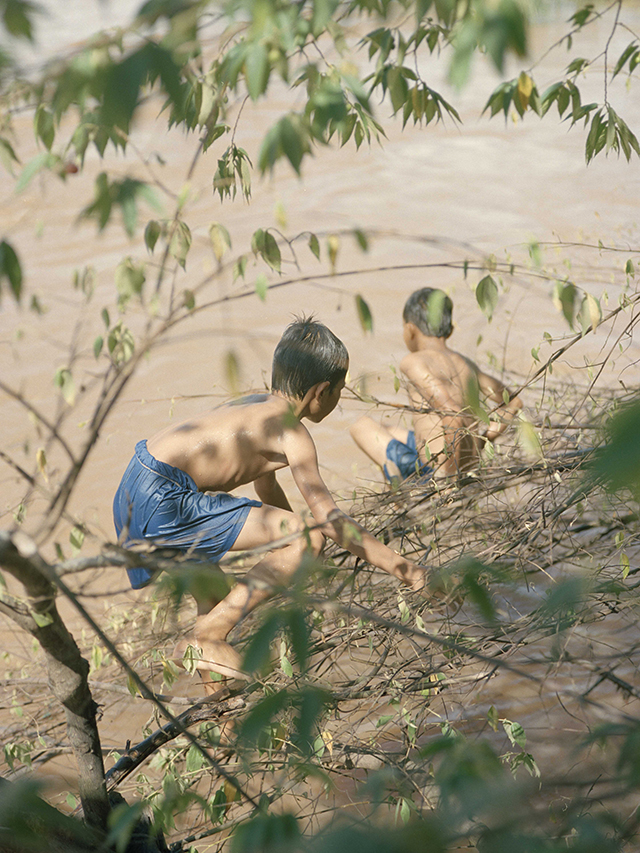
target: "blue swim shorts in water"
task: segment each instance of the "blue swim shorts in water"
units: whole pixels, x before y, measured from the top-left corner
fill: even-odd
[[[146,439],[136,444],[135,453],[124,474],[115,496],[113,504],[114,521],[118,539],[126,528],[125,545],[142,540],[188,552],[216,562],[234,545],[252,506],[262,506],[260,501],[224,493],[207,494],[200,492],[192,478],[181,470],[157,460],[148,452]],[[135,590],[145,586],[153,579],[153,572],[141,567],[127,569],[131,585]]]
[[[417,473],[421,478],[429,476],[433,473],[433,469],[426,463],[421,465],[416,447],[415,436],[414,431],[409,431],[406,444],[394,438],[388,444],[386,450],[386,457],[388,461],[395,463],[399,470],[402,480],[407,479]],[[383,469],[386,478],[391,482],[394,476],[388,471],[387,464]]]

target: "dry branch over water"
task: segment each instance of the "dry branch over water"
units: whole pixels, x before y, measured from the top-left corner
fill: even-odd
[[[113,612],[104,632],[161,700],[189,702],[174,691],[178,685],[195,699],[175,723],[149,720],[142,740],[134,726],[110,763],[107,780],[131,801],[150,797],[160,815],[182,804],[171,834],[173,850],[218,849],[260,802],[269,814],[295,814],[304,833],[339,831],[334,826],[403,827],[420,815],[437,823],[446,849],[458,849],[489,833],[517,833],[512,820],[517,813],[518,830],[562,838],[586,815],[597,826],[615,826],[618,838],[634,837],[636,828],[628,765],[619,747],[633,739],[638,711],[637,567],[638,516],[636,504],[586,481],[584,470],[594,450],[594,427],[611,406],[610,399],[593,400],[576,386],[546,390],[545,417],[535,424],[540,438],[539,457],[527,456],[511,432],[481,468],[457,482],[406,483],[396,490],[364,490],[355,496],[352,515],[397,550],[421,556],[432,568],[429,596],[405,592],[387,577],[334,546],[270,607],[260,609],[237,628],[232,641],[257,663],[255,682],[221,687],[217,701],[196,700],[197,687],[169,661],[169,649],[194,618],[189,605],[162,583],[149,602]],[[7,776],[19,777],[23,761],[44,770],[66,750],[63,722],[27,664],[14,671],[2,682],[2,707],[20,711],[20,718],[3,726]],[[83,652],[93,663],[92,692],[99,705],[143,706],[134,683],[125,696],[120,674],[98,636]],[[214,760],[210,765],[194,746],[193,735]]]

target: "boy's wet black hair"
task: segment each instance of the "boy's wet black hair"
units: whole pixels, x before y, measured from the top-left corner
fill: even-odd
[[[440,289],[426,287],[412,293],[406,302],[403,311],[403,321],[409,323],[413,323],[424,335],[436,337],[447,338],[452,334],[452,313],[453,307],[452,300]]]
[[[293,398],[302,400],[309,389],[320,382],[329,381],[331,391],[339,381],[345,378],[349,362],[348,352],[344,344],[323,324],[311,318],[301,317],[294,320],[285,330],[274,352],[272,368],[272,389]]]

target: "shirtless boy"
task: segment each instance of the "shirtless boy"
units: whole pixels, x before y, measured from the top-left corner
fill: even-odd
[[[197,666],[204,680],[210,671],[233,677],[242,676],[240,655],[225,641],[230,631],[242,618],[293,576],[306,549],[319,556],[327,536],[359,557],[397,577],[415,591],[424,585],[426,568],[397,555],[338,508],[320,475],[315,445],[302,419],[318,423],[331,413],[340,399],[348,366],[348,353],[342,342],[323,324],[304,318],[293,322],[285,331],[273,355],[272,392],[241,398],[164,431],[138,444],[114,499],[114,520],[119,539],[127,544],[142,539],[175,548],[216,563],[229,551],[240,551],[268,545],[290,534],[294,539],[270,552],[221,601],[199,601],[194,636],[188,642],[201,650]],[[314,517],[310,526],[294,511],[276,478],[276,471],[289,465],[295,482]],[[135,588],[149,584],[152,576],[146,569],[129,569],[130,581]],[[259,500],[233,496],[231,491],[252,481]]]
[[[351,426],[351,435],[362,450],[382,468],[387,479],[403,480],[415,474],[421,477],[455,475],[475,466],[486,441],[494,442],[523,405],[518,397],[509,395],[502,383],[481,371],[472,360],[448,348],[447,341],[452,332],[452,300],[440,289],[422,288],[409,297],[403,309],[403,338],[409,352],[402,360],[399,367],[407,380],[409,397],[413,410],[413,429],[387,428],[366,415]],[[470,403],[483,397],[492,405],[490,422],[483,431]],[[435,468],[434,456],[440,463]]]

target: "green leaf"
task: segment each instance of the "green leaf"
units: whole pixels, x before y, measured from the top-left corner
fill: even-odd
[[[625,271],[626,275],[630,276],[633,278],[635,275],[635,271],[633,262],[630,258],[626,262],[625,267]]]
[[[196,305],[195,295],[193,291],[189,289],[185,289],[183,293],[183,301],[185,308],[189,311],[193,311]]]
[[[125,133],[129,132],[130,123],[134,112],[138,104],[139,93],[150,67],[150,53],[143,47],[131,54],[119,63],[110,64],[104,77],[102,105],[100,113],[100,124],[108,128],[114,126]]]
[[[632,57],[637,56],[640,51],[640,47],[635,39],[627,46],[619,58],[614,68],[612,75],[612,79],[620,72],[627,61]]]
[[[39,154],[26,164],[21,173],[15,188],[16,193],[22,192],[27,186],[35,175],[43,169],[51,169],[61,162],[60,158],[50,152],[46,151]]]
[[[71,531],[69,536],[69,540],[71,545],[73,549],[77,551],[81,550],[85,537],[84,531],[79,526],[74,526]]]
[[[240,363],[234,350],[227,351],[224,357],[224,373],[230,392],[235,396],[239,394],[240,386]]]
[[[602,319],[602,313],[599,301],[590,294],[585,294],[578,314],[578,318],[581,323],[583,334],[590,328],[594,333]]]
[[[494,706],[492,705],[489,710],[487,714],[487,720],[490,726],[495,733],[498,729],[498,714]]]
[[[554,288],[553,297],[553,301],[556,306],[562,313],[570,327],[574,327],[576,308],[576,303],[578,296],[578,292],[576,286],[570,282],[564,282],[558,281]]]
[[[115,271],[115,282],[117,291],[119,295],[119,304],[122,309],[133,296],[141,297],[143,289],[146,278],[143,265],[137,265],[130,256],[121,261]]]
[[[622,575],[623,579],[627,579],[630,569],[630,561],[628,556],[626,553],[622,552],[620,556],[620,563],[622,570]]]
[[[1,286],[4,278],[8,281],[11,292],[18,303],[20,302],[22,293],[22,271],[19,259],[14,249],[5,239],[0,242],[0,297],[1,295]]]
[[[487,275],[477,284],[475,292],[477,301],[480,308],[487,317],[490,322],[498,302],[498,288],[492,276]]]
[[[279,272],[281,268],[281,254],[277,242],[271,233],[262,229],[258,229],[252,236],[252,251],[263,258],[270,267]]]
[[[362,327],[365,332],[373,332],[373,318],[369,307],[367,303],[361,295],[357,294],[355,298],[357,311],[359,320]]]
[[[42,142],[49,151],[51,149],[55,136],[54,120],[52,113],[41,105],[36,111],[34,118],[34,126],[36,135]]]
[[[622,489],[629,489],[637,499],[640,494],[640,443],[638,439],[640,432],[640,400],[637,395],[633,402],[621,407],[607,424],[607,441],[598,452],[590,470],[588,479],[604,483],[608,490],[615,491]]]
[[[122,802],[115,806],[110,812],[108,818],[109,832],[106,845],[112,849],[115,847],[116,853],[125,853],[135,829],[143,813],[145,806],[144,802],[140,801],[132,805]],[[135,691],[132,695],[136,695]]]
[[[12,146],[6,138],[0,136],[0,162],[2,162],[5,168],[13,175],[13,164],[20,162]]]
[[[244,69],[247,89],[252,100],[256,101],[261,94],[263,94],[266,89],[269,77],[270,69],[268,58],[267,48],[264,43],[258,42],[247,47]]]
[[[268,230],[264,235],[264,246],[262,251],[262,255],[267,263],[276,271],[280,272],[281,268],[281,253],[276,240]]]
[[[93,346],[93,350],[94,358],[97,359],[102,351],[104,343],[104,340],[102,336],[97,336],[94,341]]]
[[[248,260],[246,256],[247,255],[243,255],[233,264],[232,279],[234,283],[239,277],[244,278],[245,273]]]
[[[359,246],[363,252],[367,252],[369,247],[368,242],[367,236],[363,231],[359,229],[355,229],[353,233],[357,241]]]
[[[159,238],[162,230],[160,223],[155,220],[150,220],[145,228],[144,235],[144,241],[148,251],[152,254]]]
[[[59,368],[54,375],[54,385],[60,389],[63,397],[67,404],[71,406],[75,401],[76,392],[75,383],[71,371],[67,368]]]
[[[290,700],[288,690],[284,690],[268,695],[254,706],[245,717],[240,728],[239,737],[248,744],[254,744],[275,716],[289,704]]]
[[[194,744],[192,744],[187,752],[185,760],[185,768],[188,773],[194,773],[200,770],[204,766],[205,760],[201,750]]]
[[[175,225],[169,244],[169,252],[175,259],[183,269],[186,269],[186,258],[191,246],[192,239],[190,230],[188,225],[182,221],[177,221]]]
[[[269,615],[257,631],[252,636],[245,650],[242,668],[249,673],[264,671],[270,662],[271,650],[271,643],[282,626],[282,615],[276,612]]]
[[[47,627],[53,623],[53,617],[51,613],[47,612],[40,612],[32,610],[30,612],[38,628],[43,628]]]
[[[43,12],[39,6],[29,0],[5,0],[0,5],[2,12],[2,20],[5,28],[10,35],[18,38],[22,38],[29,41],[33,41],[33,18],[36,13]]]
[[[526,734],[521,724],[506,719],[502,720],[504,729],[512,745],[520,746],[523,750],[526,745]]]
[[[315,234],[311,234],[309,238],[308,244],[310,249],[317,259],[320,260],[320,246],[318,238]]]
[[[287,630],[289,635],[291,647],[301,671],[306,669],[309,652],[309,639],[310,635],[309,628],[304,611],[300,608],[292,608],[289,612],[287,624]]]
[[[264,273],[260,273],[256,278],[255,285],[254,285],[256,294],[257,294],[261,301],[265,301],[269,285],[267,277]]]
[[[109,332],[107,339],[107,347],[113,362],[116,366],[121,366],[130,360],[134,353],[135,349],[135,340],[130,330],[119,321]]]
[[[293,667],[286,654],[286,644],[283,643],[281,646],[280,661],[282,671],[284,675],[290,678],[293,676]]]

